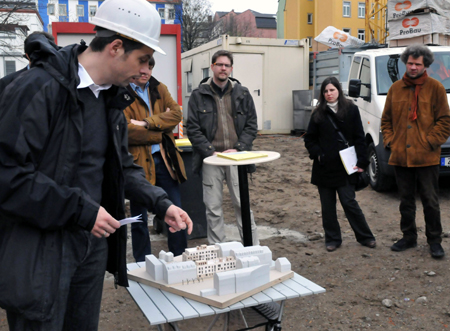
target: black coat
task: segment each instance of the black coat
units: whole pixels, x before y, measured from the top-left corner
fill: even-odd
[[[305,145],[310,154],[310,158],[314,160],[312,172],[311,183],[318,186],[329,187],[338,187],[346,185],[346,179],[348,178],[351,184],[356,184],[357,174],[348,175],[343,165],[339,155],[339,151],[347,147],[342,140],[327,116],[319,119],[318,112],[313,111],[307,132],[304,138]],[[338,119],[333,111],[327,107],[326,111],[333,119],[339,129],[343,134],[350,146],[354,146],[357,154],[357,166],[364,169],[370,163],[367,159],[365,138],[358,107],[352,104],[349,107],[343,120]]]
[[[78,55],[87,48],[83,45],[71,45],[57,51],[53,48],[45,46],[46,38],[42,36],[43,50],[33,53],[34,67],[21,75],[8,85],[0,99],[0,181],[0,307],[17,312],[32,320],[47,320],[52,314],[61,267],[63,231],[68,228],[91,232],[100,206],[84,192],[73,185],[82,151],[82,141],[84,105],[78,94]],[[133,157],[128,153],[127,124],[122,110],[135,100],[125,89],[112,86],[105,96],[109,136],[105,162],[101,205],[116,219],[125,217],[124,198],[136,201],[163,217],[171,203],[162,189],[152,186],[145,178],[143,169],[133,164]],[[128,286],[126,271],[126,227],[122,227],[108,238],[108,257],[107,270],[115,275],[116,283],[123,286]]]
[[[31,35],[27,37],[26,50],[27,53],[31,54],[36,51],[40,51],[41,49],[45,49],[49,46],[53,47],[55,50],[59,50],[61,47],[57,46],[54,42],[48,40],[45,44],[41,42],[42,38],[40,34],[34,34],[36,35]],[[7,86],[24,72],[28,71],[28,66],[23,68],[0,79],[0,95],[4,91]]]
[[[24,67],[26,68],[23,68],[0,79],[0,94],[2,93],[9,84],[24,72],[28,71],[28,67]]]
[[[188,107],[187,133],[193,148],[193,156],[192,167],[194,173],[199,173],[202,165],[203,159],[213,154],[215,150],[212,144],[217,130],[217,106],[209,82],[211,78],[205,82],[201,82],[198,88],[193,91],[190,97]],[[230,79],[233,87],[231,94],[235,130],[238,137],[238,141],[233,148],[239,151],[250,151],[257,134],[257,118],[255,106],[252,98],[248,89],[235,80]]]

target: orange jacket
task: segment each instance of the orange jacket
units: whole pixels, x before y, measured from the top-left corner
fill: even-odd
[[[126,108],[124,112],[128,125],[128,140],[129,152],[133,155],[135,163],[143,167],[147,179],[151,184],[155,185],[155,166],[151,152],[151,145],[160,143],[161,153],[168,170],[174,180],[181,182],[186,181],[186,175],[183,161],[180,154],[180,150],[176,147],[173,132],[174,129],[182,119],[182,113],[180,107],[177,103],[171,96],[166,85],[159,82],[153,77],[151,77],[149,87],[149,95],[152,107],[152,115],[149,114],[149,110],[146,103],[129,87],[128,88],[133,94],[136,99],[133,104]],[[174,147],[176,151],[176,160],[172,160],[169,155],[165,150],[162,143],[163,135],[167,136]],[[131,119],[148,122],[148,128],[131,124]],[[178,164],[181,172],[181,176],[177,176],[177,172],[172,165]],[[171,110],[166,111],[167,107]]]
[[[381,121],[381,128],[385,147],[389,145],[391,151],[391,155],[389,161],[390,165],[406,167],[422,167],[436,165],[440,164],[441,145],[447,140],[450,134],[450,114],[446,91],[442,84],[433,78],[429,77],[423,85],[419,95],[417,117],[416,121],[411,121],[408,116],[411,105],[411,101],[414,96],[414,90],[409,87],[400,79],[392,85],[388,93]]]

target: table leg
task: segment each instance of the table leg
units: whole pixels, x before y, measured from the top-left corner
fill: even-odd
[[[239,187],[241,207],[243,235],[244,246],[252,246],[253,244],[251,226],[250,201],[249,198],[248,177],[247,170],[247,165],[238,165]]]
[[[229,322],[230,312],[228,312],[224,314],[225,316],[223,331],[227,331],[229,328]]]
[[[277,319],[277,323],[275,324],[273,329],[274,331],[278,331],[281,330],[281,321],[283,316],[285,303],[285,300],[281,301],[279,314]]]
[[[213,321],[212,321],[207,329],[207,331],[211,331],[213,327],[219,318],[220,316],[220,314],[218,314],[214,317]]]

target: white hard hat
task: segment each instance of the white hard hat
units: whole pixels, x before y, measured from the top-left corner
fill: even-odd
[[[164,55],[167,54],[158,46],[161,27],[161,18],[154,6],[145,0],[105,0],[98,9],[96,14],[92,19],[91,23],[95,25],[115,32],[118,34],[139,42],[147,46]]]

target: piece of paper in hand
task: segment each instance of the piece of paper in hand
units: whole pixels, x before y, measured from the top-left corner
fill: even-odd
[[[358,170],[353,168],[357,165],[357,157],[356,152],[354,146],[350,147],[340,151],[339,152],[344,167],[349,175],[354,173]]]
[[[131,223],[138,222],[142,222],[142,215],[139,215],[137,216],[123,219],[119,221],[121,226]]]

